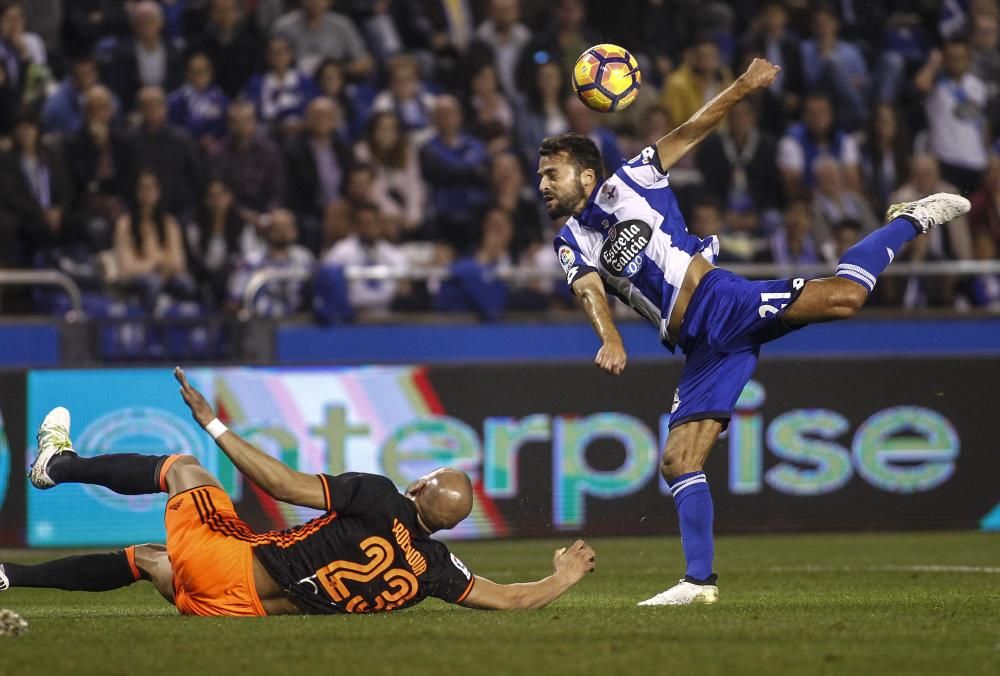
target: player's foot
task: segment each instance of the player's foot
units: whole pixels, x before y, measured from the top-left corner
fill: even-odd
[[[70,426],[70,413],[66,408],[56,407],[46,416],[39,428],[37,435],[38,454],[31,466],[29,474],[32,485],[40,489],[47,489],[55,486],[56,482],[51,479],[48,473],[48,467],[53,458],[61,454],[68,453],[75,454],[69,434]]]
[[[962,196],[946,193],[936,193],[916,201],[894,204],[889,207],[886,213],[886,223],[899,217],[903,217],[912,222],[921,233],[926,233],[933,227],[944,224],[970,211],[971,207],[969,200]]]
[[[10,587],[9,580],[6,575],[5,570],[3,564],[0,564],[0,591],[5,591]]]
[[[711,584],[697,584],[681,579],[677,585],[646,600],[638,603],[638,606],[690,605],[695,604],[716,604],[719,600],[718,586]]]

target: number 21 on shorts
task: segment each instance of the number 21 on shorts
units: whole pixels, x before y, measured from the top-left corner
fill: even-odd
[[[761,302],[758,312],[761,318],[767,318],[776,314],[786,307],[792,296],[792,292],[769,292],[760,294]],[[793,289],[797,291],[801,290],[804,286],[804,280],[800,278],[796,278],[792,283]],[[775,301],[786,301],[775,307]]]

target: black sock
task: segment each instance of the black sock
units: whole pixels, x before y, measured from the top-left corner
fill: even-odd
[[[50,478],[57,483],[83,483],[104,486],[117,493],[127,495],[152,494],[162,492],[159,480],[159,474],[162,463],[171,456],[155,456],[139,454],[113,454],[88,458],[81,457],[73,453],[64,453],[53,457],[47,468]]]
[[[23,565],[11,563],[2,564],[12,587],[50,588],[71,591],[86,591],[97,592],[113,590],[130,585],[138,579],[130,563],[125,550],[112,553],[80,555],[63,558],[35,565]]]

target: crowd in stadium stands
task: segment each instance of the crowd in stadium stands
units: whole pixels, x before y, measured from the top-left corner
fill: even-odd
[[[85,290],[86,311],[97,317],[193,317],[237,311],[252,275],[259,270],[300,271],[260,290],[252,307],[257,316],[278,317],[312,311],[322,321],[344,321],[406,310],[475,312],[489,321],[512,309],[539,310],[571,302],[563,285],[538,277],[513,285],[496,273],[519,264],[557,268],[550,242],[554,231],[532,186],[539,142],[546,136],[574,130],[597,141],[609,171],[689,117],[731,81],[754,56],[764,56],[784,69],[770,90],[733,108],[724,127],[672,170],[670,180],[693,233],[721,235],[721,262],[834,263],[846,248],[879,225],[888,204],[940,191],[960,191],[974,201],[969,216],[912,243],[909,260],[996,259],[1000,238],[1000,74],[1000,9],[996,0],[777,1],[649,0],[162,0],[0,0],[0,268],[61,268]],[[568,80],[575,59],[586,47],[604,41],[625,45],[640,58],[644,89],[633,108],[611,116],[591,112],[572,95]],[[1000,307],[1000,278],[987,275],[971,279],[884,278],[873,301],[882,305]],[[426,280],[361,280],[345,277],[345,266],[445,266],[451,276]],[[26,295],[3,291],[6,312],[66,310],[60,294],[35,291]]]

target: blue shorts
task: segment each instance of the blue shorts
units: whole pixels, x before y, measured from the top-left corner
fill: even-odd
[[[704,419],[717,419],[727,426],[740,394],[755,370],[761,345],[781,337],[798,328],[787,325],[783,319],[784,311],[798,298],[805,284],[803,279],[751,281],[717,267],[706,274],[692,296],[682,322],[678,344],[687,358],[675,396],[669,424],[671,428],[684,423]]]

